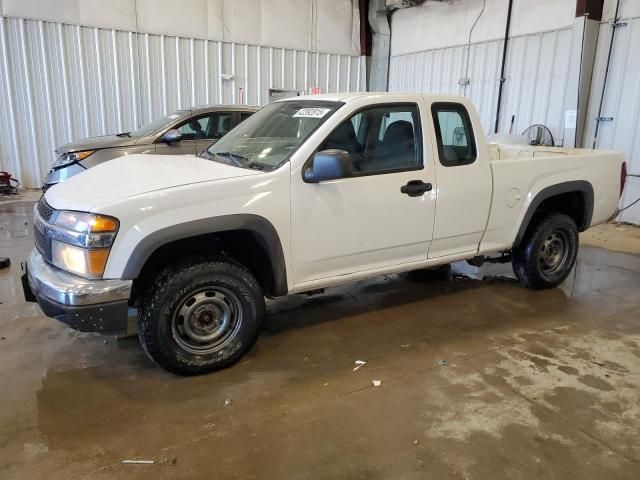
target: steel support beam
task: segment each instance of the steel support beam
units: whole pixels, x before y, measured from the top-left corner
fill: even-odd
[[[388,87],[389,73],[391,31],[389,20],[389,13],[386,6],[385,0],[369,0],[369,5],[368,20],[372,33],[372,47],[371,58],[367,66],[368,91],[387,91]]]

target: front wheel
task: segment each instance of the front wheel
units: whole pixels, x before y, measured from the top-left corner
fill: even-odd
[[[250,272],[240,265],[225,259],[199,259],[180,263],[168,268],[160,274],[142,304],[138,322],[139,338],[144,350],[151,359],[166,370],[179,375],[195,375],[227,367],[238,361],[251,347],[257,338],[264,311],[264,299],[261,288]]]
[[[579,239],[577,227],[573,219],[566,215],[557,213],[553,213],[539,219],[527,232],[520,245],[513,250],[512,264],[514,272],[520,283],[529,288],[536,289],[543,289],[554,288],[563,282],[572,270],[577,257]]]

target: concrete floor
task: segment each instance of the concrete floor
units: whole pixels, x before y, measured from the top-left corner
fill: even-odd
[[[269,303],[265,330],[251,354],[231,369],[197,378],[177,378],[151,365],[133,337],[121,340],[75,332],[42,316],[37,306],[21,301],[19,262],[31,248],[31,195],[0,203],[0,253],[12,256],[13,267],[0,273],[0,456],[0,479],[150,478],[371,479],[640,479],[640,256],[583,246],[576,271],[562,288],[538,293],[524,289],[513,282],[507,265],[482,270],[456,264],[452,280],[437,274],[382,277],[310,297],[294,296]],[[627,226],[629,242],[610,242],[636,249],[639,230]],[[124,459],[154,460],[152,465],[122,465]],[[354,373],[354,360],[368,361]],[[586,238],[586,243],[608,242]]]

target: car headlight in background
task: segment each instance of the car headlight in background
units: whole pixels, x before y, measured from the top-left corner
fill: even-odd
[[[63,154],[57,157],[53,164],[52,168],[54,169],[63,167],[76,162],[83,160],[95,152],[95,150],[88,150],[84,151],[74,152]]]
[[[66,211],[60,211],[53,223],[53,228],[48,228],[48,234],[51,238],[51,260],[54,265],[62,269],[81,276],[92,279],[101,278],[104,272],[109,253],[119,227],[119,223],[115,218],[99,215],[80,212]]]

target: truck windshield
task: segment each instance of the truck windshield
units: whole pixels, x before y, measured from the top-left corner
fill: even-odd
[[[184,110],[179,110],[171,114],[155,120],[143,126],[137,130],[130,132],[128,132],[127,136],[138,138],[149,135],[163,128],[183,115],[188,111]]]
[[[264,170],[273,170],[284,164],[298,147],[343,104],[339,102],[301,100],[293,101],[277,102],[266,106],[239,125],[202,153],[200,157],[240,167]]]

